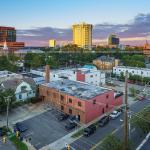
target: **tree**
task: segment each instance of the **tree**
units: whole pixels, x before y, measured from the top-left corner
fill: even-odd
[[[140,129],[143,133],[147,133],[150,132],[150,106],[145,107],[142,111],[141,111],[138,113],[134,115],[133,116],[131,122],[132,120],[133,124],[135,127]]]
[[[35,55],[35,57],[34,55],[31,63],[31,67],[34,68],[40,67],[42,64],[41,60],[39,55]]]
[[[137,90],[133,87],[132,87],[128,90],[130,90],[130,93],[132,97],[135,97],[137,92]]]
[[[124,72],[121,72],[120,75],[120,79],[123,80],[125,79]]]
[[[103,150],[122,150],[123,148],[122,143],[119,139],[112,135],[108,135],[104,140],[100,146],[100,149]]]
[[[17,70],[17,66],[12,63],[11,62],[6,56],[0,56],[0,70],[6,70],[14,72],[18,71]]]
[[[127,55],[124,55],[122,58],[123,62],[125,66],[137,67],[141,67],[144,68],[145,66],[145,62],[144,64],[145,60],[144,56],[140,55],[135,55],[131,56]]]
[[[5,97],[9,96],[13,96],[11,98],[10,107],[11,109],[11,107],[16,100],[15,94],[13,90],[9,89],[4,91],[0,90],[0,112],[2,112],[6,111],[7,103],[5,101]]]
[[[8,55],[8,59],[12,62],[14,63],[20,59],[20,58],[16,56],[16,55],[11,53],[11,54]]]
[[[25,67],[29,68],[33,67],[31,68],[35,68],[45,65],[45,60],[46,56],[43,54],[39,54],[27,53],[24,58],[25,62]]]

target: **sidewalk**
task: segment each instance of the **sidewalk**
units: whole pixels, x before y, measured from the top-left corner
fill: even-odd
[[[23,142],[27,145],[28,149],[29,150],[36,150],[30,143],[25,140]]]
[[[70,133],[63,137],[48,145],[41,148],[40,150],[60,150],[64,148],[66,144],[68,144],[72,143],[77,140],[77,139],[81,137],[82,136],[80,136],[76,138],[72,138],[71,136],[75,133],[79,131],[79,130],[83,127],[79,128],[76,130]]]

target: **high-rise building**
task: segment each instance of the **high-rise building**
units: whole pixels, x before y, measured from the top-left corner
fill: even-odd
[[[9,50],[10,49],[14,50],[19,49],[24,47],[24,42],[16,42],[16,29],[12,27],[6,27],[0,26],[0,47],[3,47],[4,45],[4,43],[6,43]]]
[[[73,30],[73,44],[75,44],[80,47],[83,48],[87,49],[91,49],[92,45],[92,25],[90,24],[83,23],[81,24],[75,24],[72,26]]]
[[[16,42],[16,32],[15,28],[11,27],[0,27],[0,42],[6,42],[4,41],[9,42]]]
[[[108,45],[119,45],[119,38],[116,36],[118,35],[112,34],[110,36],[109,34],[108,41]]]
[[[49,47],[50,47],[54,48],[56,45],[56,41],[54,39],[50,39],[52,40],[49,40]]]

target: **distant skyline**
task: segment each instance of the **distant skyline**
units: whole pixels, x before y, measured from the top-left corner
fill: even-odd
[[[14,26],[18,31],[18,41],[25,41],[29,45],[37,46],[44,45],[48,45],[48,39],[54,38],[60,42],[64,41],[64,42],[72,40],[72,36],[71,25],[75,23],[86,22],[94,25],[93,32],[93,41],[96,42],[97,41],[105,44],[107,36],[111,33],[115,33],[119,35],[123,43],[130,44],[142,45],[146,39],[150,41],[150,12],[149,8],[150,4],[150,1],[146,0],[53,0],[55,1],[49,0],[1,0],[1,4],[0,15],[1,21],[0,26]]]

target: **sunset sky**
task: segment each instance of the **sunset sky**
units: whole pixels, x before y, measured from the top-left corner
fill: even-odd
[[[39,46],[48,45],[48,40],[52,38],[56,39],[60,43],[72,40],[72,36],[71,25],[75,23],[87,22],[93,24],[93,42],[105,43],[107,38],[110,33],[114,33],[118,35],[121,39],[121,43],[136,45],[142,45],[146,40],[150,40],[150,0],[1,0],[0,18],[0,26],[12,26],[16,27],[18,36],[18,41],[25,41],[27,45]]]

